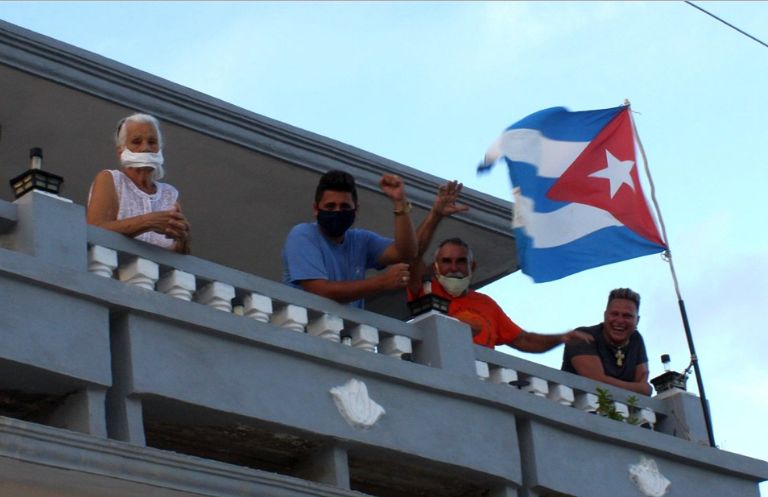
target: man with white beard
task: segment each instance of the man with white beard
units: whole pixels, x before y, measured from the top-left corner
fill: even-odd
[[[571,331],[559,334],[541,334],[525,331],[512,321],[491,297],[469,288],[473,271],[477,265],[471,249],[467,243],[459,238],[449,238],[438,245],[431,268],[433,273],[430,283],[431,293],[449,300],[448,315],[468,324],[472,330],[474,343],[491,348],[497,345],[508,345],[521,351],[538,353],[547,351],[561,344],[593,341],[593,337],[580,331]],[[408,287],[408,300],[413,300],[426,294],[422,284],[429,270],[421,258],[429,245],[435,230],[442,219],[452,214],[468,210],[467,206],[455,203],[463,186],[455,180],[440,187],[430,212],[417,229],[418,253],[417,259],[410,265],[411,276]]]

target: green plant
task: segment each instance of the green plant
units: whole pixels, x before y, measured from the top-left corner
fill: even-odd
[[[629,407],[630,415],[627,417],[616,409],[612,394],[606,389],[598,387],[597,390],[598,406],[595,412],[600,415],[614,420],[627,422],[628,424],[637,425],[639,422],[638,418],[633,414],[636,412],[638,399],[633,395],[627,398],[626,402]]]

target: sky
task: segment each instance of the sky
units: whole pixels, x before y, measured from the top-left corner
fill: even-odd
[[[767,105],[768,49],[682,2],[253,2],[0,2],[0,19],[83,48],[274,119],[326,136],[504,200],[512,200],[506,168],[498,165],[489,175],[477,176],[474,168],[487,148],[505,127],[533,112],[556,105],[581,110],[616,107],[629,98],[652,173],[711,408],[715,437],[719,448],[768,461],[768,446],[761,417],[768,407],[768,370],[764,365],[768,342],[758,310],[768,303],[768,236],[761,218],[768,171],[763,147],[768,138],[764,115]],[[609,290],[627,286],[641,293],[640,325],[648,350],[651,378],[662,373],[660,354],[671,354],[673,370],[687,367],[689,355],[669,266],[658,254],[590,270],[549,283],[536,284],[519,271],[484,288],[518,324],[530,331],[553,333],[600,322]],[[702,7],[768,43],[768,2],[707,2]],[[504,350],[559,369],[562,350],[536,355]],[[697,392],[695,378],[689,379],[689,390]]]

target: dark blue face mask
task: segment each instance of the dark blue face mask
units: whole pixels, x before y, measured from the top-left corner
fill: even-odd
[[[338,211],[318,210],[317,219],[318,224],[329,237],[336,238],[341,237],[352,225],[355,220],[356,210],[342,210]]]

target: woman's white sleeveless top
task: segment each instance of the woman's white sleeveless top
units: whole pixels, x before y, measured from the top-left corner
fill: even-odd
[[[119,205],[119,210],[117,216],[117,220],[138,216],[152,212],[172,210],[178,198],[178,192],[176,188],[166,183],[156,182],[157,191],[153,194],[148,194],[140,190],[129,177],[119,170],[109,170],[112,176]],[[165,248],[171,248],[174,244],[174,240],[162,234],[149,231],[141,234],[134,238]]]

